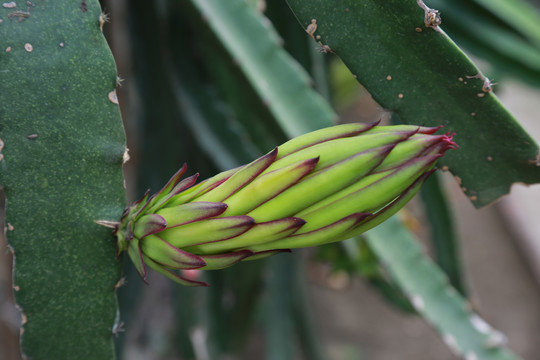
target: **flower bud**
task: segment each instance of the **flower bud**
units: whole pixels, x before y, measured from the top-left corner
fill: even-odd
[[[249,164],[221,173],[196,185],[197,174],[180,181],[186,169],[185,165],[169,181],[162,190],[151,197],[146,193],[144,197],[127,209],[115,230],[119,252],[127,251],[139,274],[146,280],[146,265],[183,285],[207,285],[202,282],[181,277],[174,270],[203,269],[218,269],[230,266],[240,261],[261,258],[294,248],[314,246],[342,240],[361,234],[392,216],[410,200],[433,170],[435,163],[448,149],[457,148],[450,135],[432,135],[439,129],[414,126],[378,126],[374,124],[344,124],[302,135],[289,141]]]

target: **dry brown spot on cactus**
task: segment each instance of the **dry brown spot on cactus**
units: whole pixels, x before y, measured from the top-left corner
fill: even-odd
[[[9,2],[4,2],[2,5],[3,7],[8,9],[15,8],[17,6],[15,2],[13,1]]]
[[[316,41],[319,46],[318,51],[322,53],[334,53],[330,47],[330,46],[324,44],[320,41],[321,37],[320,35],[314,36],[316,35],[314,35],[317,30],[318,24],[317,26],[317,21],[316,19],[312,19],[310,24],[307,27],[305,31],[311,37]]]
[[[389,74],[386,78],[386,80],[390,81],[391,79],[392,81],[392,76],[390,75]]]
[[[80,8],[83,13],[88,11],[88,6],[86,2],[86,0],[82,0],[80,4]]]
[[[130,159],[129,153],[129,149],[127,148],[126,148],[123,155],[123,164],[127,163]]]
[[[466,78],[471,79],[475,78],[478,79],[484,79],[484,77],[479,71],[476,75],[470,76],[466,76]]]
[[[119,281],[115,284],[114,288],[115,290],[125,285],[126,283],[127,282],[125,277],[121,277]]]
[[[108,97],[111,102],[117,105],[119,104],[116,92],[116,90],[112,90],[114,91],[109,92]]]
[[[7,225],[7,230],[9,231],[13,231],[14,229],[13,225],[9,223]]]
[[[492,81],[487,77],[483,75],[480,72],[473,76],[466,76],[466,78],[471,79],[479,79],[483,80],[482,89],[482,91],[488,93],[492,91],[492,87],[497,84],[496,83],[492,83]],[[483,95],[478,94],[479,97],[483,97]]]
[[[321,44],[323,43],[319,41],[318,43],[319,45],[318,51],[325,54],[330,53],[334,53],[332,49],[327,45]]]
[[[11,52],[12,49],[11,46],[8,46],[5,51],[7,53]]]
[[[438,32],[442,32],[439,27],[439,26],[442,22],[442,20],[439,11],[434,9],[429,8],[422,0],[417,0],[417,3],[420,8],[424,11],[424,23],[426,27],[429,27],[433,29]]]
[[[18,10],[8,14],[8,18],[12,20],[12,19],[17,18],[19,23],[20,22],[21,22],[27,18],[30,17],[30,12],[20,11],[22,10]]]
[[[399,93],[398,96],[399,99],[401,99],[405,96],[401,93]]]
[[[33,47],[30,43],[26,43],[24,46],[24,47],[27,52],[31,52],[33,51]]]
[[[38,134],[30,134],[32,135],[28,135],[27,138],[27,139],[32,140],[37,138],[38,136]]]
[[[480,99],[481,98],[485,96],[485,93],[477,93],[477,95]]]
[[[488,161],[492,161],[493,160],[492,156],[488,156],[487,159]]]
[[[425,14],[425,19],[424,19],[426,27],[436,28],[440,25],[442,21],[438,10],[430,9]]]
[[[317,23],[316,19],[312,19],[310,24],[307,26],[306,31],[313,39],[314,37],[314,33],[316,32],[317,28]]]
[[[416,27],[415,30],[416,32],[421,33],[423,31],[420,27]]]

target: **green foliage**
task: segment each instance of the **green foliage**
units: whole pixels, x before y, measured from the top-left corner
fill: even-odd
[[[442,338],[450,349],[457,355],[466,358],[497,360],[517,360],[518,358],[505,348],[505,336],[494,329],[475,313],[470,310],[470,306],[456,291],[449,283],[445,275],[423,252],[415,238],[403,228],[398,218],[394,217],[378,227],[366,233],[366,237],[370,245],[380,256],[383,263],[409,298],[416,311],[420,314],[440,332]]]
[[[369,1],[361,3],[349,0],[329,1],[288,0],[291,8],[305,29],[315,20],[318,28],[312,35],[320,37],[321,46],[326,45],[341,58],[358,80],[381,106],[393,113],[406,123],[433,126],[444,124],[446,131],[455,131],[460,150],[449,154],[442,161],[460,180],[463,189],[475,206],[484,206],[507,194],[513,182],[534,183],[540,181],[540,167],[535,166],[539,148],[486,86],[486,78],[452,41],[438,28],[427,28],[424,24],[424,11],[413,1]]]
[[[278,123],[284,130],[288,137],[294,137],[314,129],[329,126],[335,117],[329,105],[322,99],[320,95],[309,88],[309,77],[298,65],[279,45],[279,39],[270,24],[265,23],[264,18],[250,7],[244,0],[233,0],[225,2],[212,0],[194,0],[194,4],[208,21],[215,35],[222,43],[241,68],[261,99],[266,103]],[[310,119],[308,126],[295,120],[301,118]]]
[[[446,163],[461,180],[466,192],[478,207],[506,194],[512,182],[539,182],[539,168],[532,164],[539,149],[492,94],[482,91],[484,77],[447,36],[424,26],[424,12],[414,1],[319,1],[289,0],[300,26],[282,2],[232,0],[148,1],[132,0],[126,8],[133,73],[132,84],[138,106],[129,119],[136,131],[133,140],[137,162],[137,193],[159,189],[183,162],[188,162],[188,175],[200,170],[202,179],[252,160],[295,135],[331,125],[338,117],[328,102],[327,59],[337,54],[381,105],[408,124],[445,125],[445,131],[455,130],[460,149]],[[118,328],[114,288],[119,276],[119,263],[115,259],[115,244],[109,230],[94,224],[93,220],[118,220],[125,205],[121,173],[124,138],[113,93],[117,81],[113,62],[100,30],[100,10],[96,0],[44,2],[12,8],[0,7],[0,97],[0,137],[4,143],[0,180],[7,197],[8,238],[16,256],[15,281],[17,300],[25,316],[23,352],[34,359],[113,358],[112,331]],[[169,350],[191,360],[202,348],[191,340],[202,329],[208,329],[204,346],[211,359],[241,352],[254,322],[261,324],[266,337],[268,358],[294,358],[300,350],[311,360],[323,357],[311,320],[296,256],[283,256],[200,275],[214,286],[210,289],[171,288],[175,319],[174,340],[160,339]],[[425,190],[439,269],[420,249],[413,235],[395,220],[368,234],[368,242],[346,241],[325,259],[363,277],[398,307],[423,317],[439,330],[447,344],[461,356],[482,359],[516,359],[501,343],[502,337],[468,309],[466,301],[449,285],[442,267],[455,288],[464,289],[453,224],[438,184]],[[503,1],[444,2],[443,23],[467,44],[500,67],[533,80],[538,76],[538,25],[533,15],[525,15],[514,0],[510,12]],[[136,307],[143,291],[134,271],[128,275],[128,285],[120,290],[122,314],[128,333],[137,318]],[[138,337],[149,342],[157,336],[144,327]],[[318,22],[312,38],[304,32],[314,18]],[[503,39],[510,50],[503,53],[496,40]],[[432,0],[429,5],[443,9],[442,1]],[[260,11],[265,3],[268,18]]]
[[[433,244],[436,260],[438,264],[448,276],[451,284],[455,288],[462,294],[466,294],[466,286],[464,283],[455,227],[452,214],[448,204],[441,184],[440,177],[435,174],[424,183],[420,193],[425,207],[425,212],[429,225],[431,233],[431,239]]]
[[[501,76],[508,75],[516,77],[525,82],[536,86],[540,85],[540,23],[538,19],[540,11],[524,0],[498,0],[494,1],[488,0],[432,0],[428,3],[442,12],[443,16],[443,25],[446,32],[470,53],[483,59],[490,65],[490,73],[497,77],[496,82],[501,81]]]
[[[4,145],[0,177],[7,201],[6,220],[9,230],[7,237],[15,256],[14,281],[16,299],[23,315],[22,352],[31,359],[72,359],[81,358],[110,359],[114,357],[112,337],[117,313],[115,285],[120,275],[119,263],[115,259],[115,244],[110,230],[93,222],[97,220],[117,221],[125,205],[125,193],[121,169],[125,140],[115,93],[116,75],[114,61],[100,30],[101,10],[97,1],[77,2],[37,2],[13,8],[3,6],[0,10],[0,47],[3,53],[0,59],[1,129],[0,137]]]

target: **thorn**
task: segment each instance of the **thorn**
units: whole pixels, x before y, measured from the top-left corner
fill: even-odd
[[[439,11],[434,9],[429,8],[422,0],[417,0],[417,3],[420,8],[424,11],[424,22],[426,27],[429,27],[437,31],[442,33],[442,30],[440,30],[439,26],[442,22],[442,20]]]
[[[109,228],[116,229],[120,224],[120,222],[105,220],[94,220],[94,223]]]

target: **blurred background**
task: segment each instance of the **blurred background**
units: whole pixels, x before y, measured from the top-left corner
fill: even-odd
[[[125,267],[126,284],[118,291],[123,327],[116,337],[119,359],[313,359],[403,359],[457,359],[440,335],[418,315],[384,272],[366,243],[358,239],[361,257],[351,257],[340,244],[296,251],[255,262],[242,263],[226,270],[189,275],[206,278],[211,288],[183,288],[151,273],[148,287],[139,280],[129,263]],[[189,1],[152,1],[102,0],[102,6],[111,21],[103,28],[117,63],[121,84],[117,90],[126,129],[131,159],[125,169],[129,201],[137,200],[147,188],[156,190],[186,161],[190,172],[201,172],[201,180],[219,171],[246,163],[286,140],[284,132],[243,73],[208,26],[207,22]],[[505,334],[509,348],[525,359],[540,359],[540,221],[540,185],[529,186],[514,185],[511,194],[494,205],[478,210],[473,207],[449,172],[439,174],[453,225],[452,247],[453,285],[469,299],[470,306],[495,328]],[[496,94],[535,139],[540,143],[540,86],[540,32],[490,8],[483,1],[439,0],[428,3],[443,13],[443,28],[479,65],[484,72],[496,80]],[[245,0],[270,20],[284,48],[312,76],[315,88],[340,114],[339,122],[390,120],[390,113],[377,104],[335,55],[320,53],[312,39],[303,31],[284,1]],[[18,359],[17,341],[19,320],[11,295],[11,261],[4,236],[0,241],[0,359]],[[401,215],[407,225],[422,241],[425,251],[438,259],[424,199],[420,195]],[[514,48],[499,46],[502,39],[522,39]],[[524,41],[536,31],[537,41]],[[528,3],[538,10],[539,1]],[[482,29],[496,29],[487,35]]]

